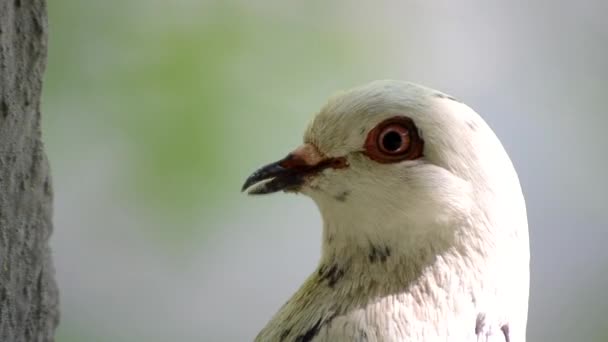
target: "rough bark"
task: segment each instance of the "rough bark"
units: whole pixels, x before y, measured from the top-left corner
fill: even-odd
[[[40,98],[47,53],[47,23],[46,4],[44,0],[0,0],[0,341],[53,341],[54,331],[59,319],[58,294],[48,241],[52,230],[52,190],[48,164],[41,140]]]

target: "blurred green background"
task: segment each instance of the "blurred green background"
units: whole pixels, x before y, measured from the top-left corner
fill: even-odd
[[[44,137],[53,169],[55,188],[55,231],[52,239],[62,304],[62,318],[57,341],[249,341],[316,265],[320,238],[320,219],[312,203],[303,197],[277,196],[254,200],[238,193],[243,180],[255,167],[278,158],[299,144],[306,123],[332,92],[375,79],[392,78],[414,81],[451,93],[479,111],[495,130],[516,163],[528,202],[533,260],[529,331],[529,341],[603,341],[608,339],[605,268],[608,264],[605,170],[607,140],[602,130],[608,122],[603,106],[608,82],[608,24],[600,17],[608,8],[603,1],[573,3],[475,2],[390,1],[365,4],[344,1],[324,2],[151,0],[62,0],[49,2],[50,31],[49,56],[43,100]]]

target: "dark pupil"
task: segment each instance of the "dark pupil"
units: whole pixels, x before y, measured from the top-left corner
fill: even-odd
[[[401,135],[397,132],[393,131],[386,134],[385,134],[382,140],[382,145],[385,150],[391,152],[393,152],[397,150],[401,147],[402,143],[402,139]]]

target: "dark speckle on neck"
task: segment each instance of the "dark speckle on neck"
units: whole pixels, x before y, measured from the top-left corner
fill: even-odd
[[[369,254],[368,256],[369,260],[371,263],[380,262],[385,263],[388,258],[391,254],[391,251],[389,247],[385,245],[386,246],[381,246],[371,245],[371,249]]]
[[[338,315],[334,313],[324,318],[322,317],[318,319],[316,323],[302,334],[298,335],[295,340],[297,342],[309,342],[313,340],[315,336],[317,336],[320,331],[323,327],[331,325],[332,321]]]
[[[318,318],[320,319],[310,328],[307,331],[300,335],[298,335],[295,341],[298,342],[308,342],[312,340],[318,333],[320,331],[322,320],[322,318]]]
[[[334,200],[335,199],[340,202],[346,202],[351,192],[348,190],[344,190],[346,191],[343,191],[337,195],[334,196]]]
[[[343,278],[345,272],[343,268],[341,268],[335,264],[329,266],[323,265],[319,268],[318,273],[318,277],[319,275],[321,281],[327,281],[328,286],[333,288],[339,280]]]
[[[280,338],[280,342],[285,341],[285,340],[289,335],[290,334],[292,329],[291,328],[287,328],[289,329],[286,329],[281,333]]]
[[[510,342],[509,327],[509,325],[508,324],[504,324],[501,328],[501,332],[502,331],[505,338],[505,342]]]
[[[479,313],[476,319],[475,329],[475,333],[478,337],[481,334],[484,328],[485,320],[485,314],[481,313]]]

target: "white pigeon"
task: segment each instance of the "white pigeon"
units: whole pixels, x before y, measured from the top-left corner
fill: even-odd
[[[516,342],[525,341],[529,285],[529,244],[525,203],[516,172],[507,154],[495,134],[475,111],[452,97],[438,91],[403,81],[384,80],[373,82],[338,94],[330,99],[314,118],[305,132],[303,145],[278,162],[267,165],[251,175],[243,187],[250,194],[264,194],[279,191],[297,192],[311,197],[319,208],[323,221],[322,253],[318,267],[257,336],[256,341],[497,341]]]

